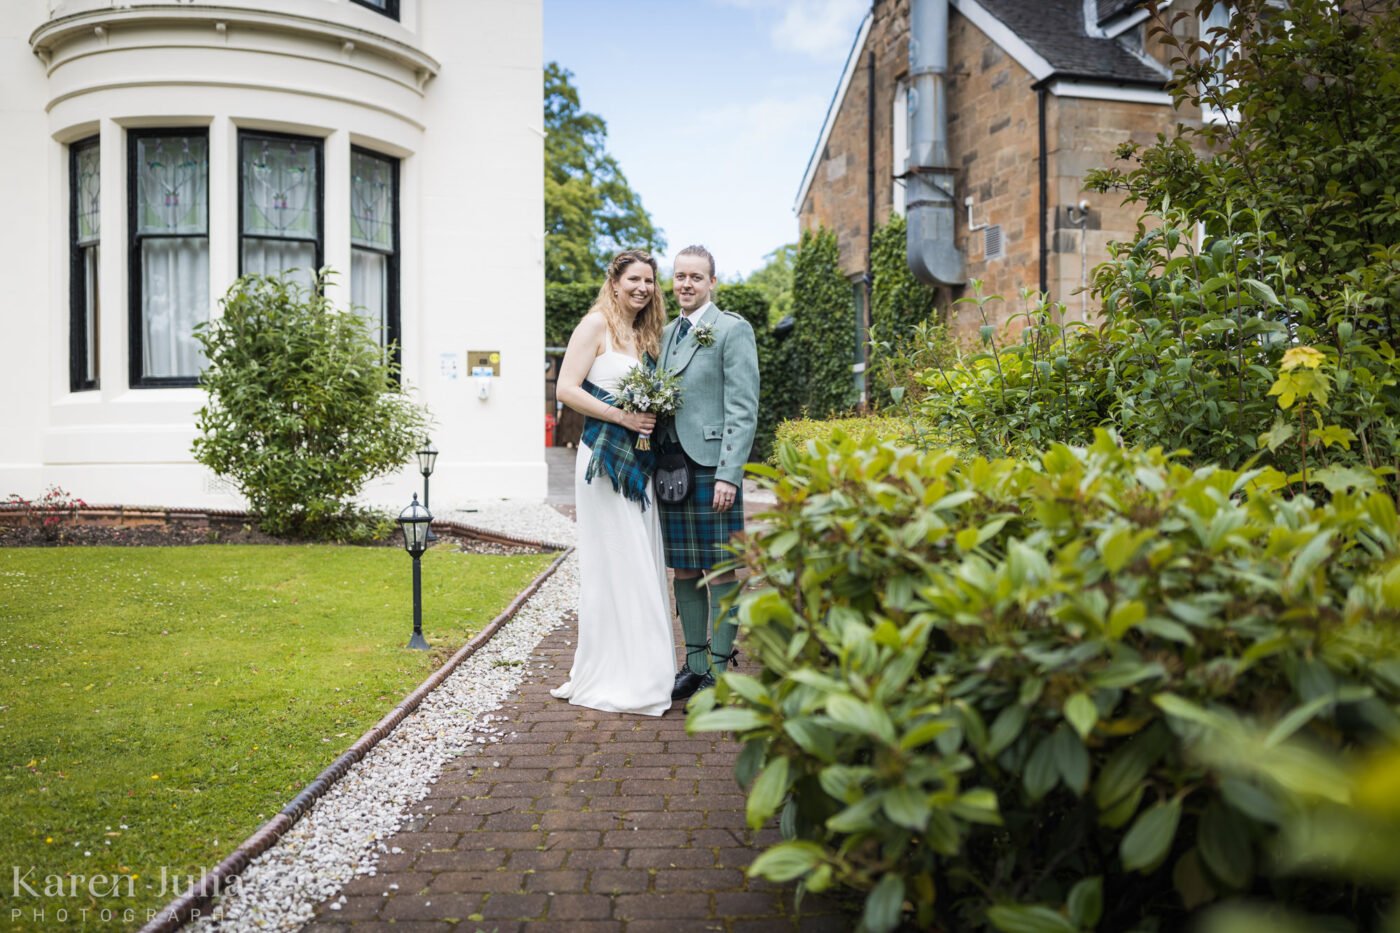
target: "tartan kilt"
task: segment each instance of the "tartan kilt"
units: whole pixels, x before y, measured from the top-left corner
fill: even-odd
[[[734,504],[726,512],[715,512],[712,507],[716,479],[715,468],[700,466],[691,461],[694,479],[692,494],[683,502],[677,505],[658,504],[667,566],[673,569],[708,570],[734,555],[725,549],[732,535],[744,530],[742,486],[737,489]]]

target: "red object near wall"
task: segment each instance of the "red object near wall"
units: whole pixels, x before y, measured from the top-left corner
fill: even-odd
[[[556,424],[555,417],[551,414],[547,414],[545,421],[545,446],[550,447],[554,446],[554,435]]]

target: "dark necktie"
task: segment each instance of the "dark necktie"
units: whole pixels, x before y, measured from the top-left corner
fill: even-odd
[[[683,317],[678,324],[678,340],[683,340],[692,327],[690,320],[687,318]]]

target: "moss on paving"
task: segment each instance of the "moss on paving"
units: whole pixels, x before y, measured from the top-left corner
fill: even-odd
[[[552,559],[552,555],[471,555],[435,548],[423,557],[424,631],[433,652],[405,650],[411,630],[411,561],[401,549],[318,546],[204,546],[195,548],[0,548],[0,821],[1,919],[11,928],[82,927],[77,910],[87,907],[90,927],[121,928],[120,911],[136,910],[135,927],[170,898],[160,887],[215,865],[507,605]],[[124,879],[117,884],[79,882],[77,897],[42,897],[50,875]],[[117,910],[117,919],[102,924],[96,911]],[[56,923],[61,907],[73,912],[68,924]],[[39,898],[16,884],[14,870]],[[31,912],[47,909],[42,923]]]

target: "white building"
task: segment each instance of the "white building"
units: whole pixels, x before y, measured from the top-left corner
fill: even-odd
[[[240,273],[329,265],[339,276],[328,292],[339,307],[364,306],[400,344],[404,378],[437,421],[432,438],[442,452],[433,479],[433,505],[491,497],[544,497],[542,13],[538,0],[6,0],[0,8],[0,191],[8,218],[0,227],[0,334],[0,492],[34,496],[53,483],[90,502],[238,508],[240,501],[191,457],[201,359],[190,328],[218,311],[218,300]],[[408,468],[366,492],[372,501],[401,506],[422,480]],[[498,352],[498,371],[483,400],[467,351]]]

